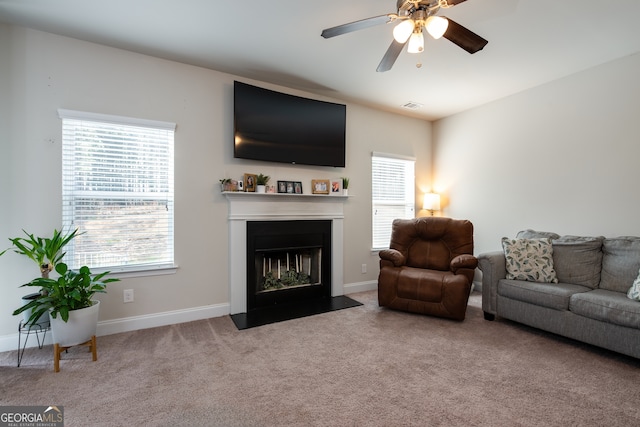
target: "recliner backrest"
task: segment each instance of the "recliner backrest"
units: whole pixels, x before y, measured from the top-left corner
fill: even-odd
[[[473,254],[473,224],[467,220],[457,220],[449,218],[435,217],[422,217],[411,219],[397,219],[393,221],[390,248],[397,250],[403,254],[406,259],[406,265],[412,267],[446,271],[450,270],[450,263],[452,259],[461,254]]]

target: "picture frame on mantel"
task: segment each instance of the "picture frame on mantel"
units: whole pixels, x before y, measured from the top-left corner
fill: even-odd
[[[342,179],[332,179],[331,182],[331,195],[334,196],[338,196],[342,195]]]
[[[244,187],[246,192],[255,192],[256,190],[256,182],[257,176],[254,174],[246,174],[245,172],[244,177]]]
[[[313,180],[312,181],[312,194],[329,194],[330,192],[330,180],[326,179],[315,179]]]

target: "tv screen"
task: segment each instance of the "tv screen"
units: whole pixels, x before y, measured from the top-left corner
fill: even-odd
[[[234,157],[248,159],[309,165],[341,167],[345,166],[346,105],[310,99],[282,93],[234,81]]]

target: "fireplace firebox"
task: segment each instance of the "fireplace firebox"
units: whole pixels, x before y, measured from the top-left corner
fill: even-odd
[[[283,304],[291,304],[331,298],[331,254],[332,220],[284,220],[282,221],[247,221],[247,311],[251,311]]]

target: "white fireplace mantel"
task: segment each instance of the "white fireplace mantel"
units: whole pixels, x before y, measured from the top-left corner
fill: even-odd
[[[343,232],[344,202],[349,198],[345,196],[284,194],[276,193],[264,193],[224,192],[228,200],[229,240],[229,283],[230,315],[247,312],[246,257],[247,221],[311,220],[332,220],[332,296],[344,295],[343,262]]]

